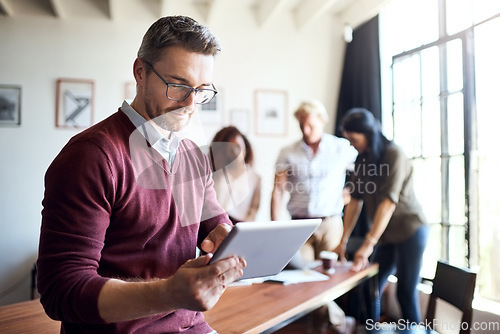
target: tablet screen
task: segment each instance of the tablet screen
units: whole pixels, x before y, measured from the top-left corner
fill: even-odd
[[[273,275],[279,273],[288,263],[294,255],[312,234],[321,222],[321,219],[305,219],[301,220],[274,221],[266,222],[241,222],[235,225],[227,237],[215,253],[210,263],[235,255],[242,258],[247,262],[247,266],[243,271],[243,276],[239,279],[245,279]]]

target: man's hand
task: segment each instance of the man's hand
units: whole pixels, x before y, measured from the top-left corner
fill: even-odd
[[[212,308],[217,302],[225,290],[227,286],[243,275],[243,269],[246,265],[245,261],[236,257],[227,258],[207,265],[212,257],[211,253],[186,262],[183,266],[181,266],[173,276],[167,280],[167,295],[170,301],[174,303],[174,309],[187,309],[197,311],[205,311]]]
[[[128,282],[116,279],[109,279],[101,290],[98,302],[99,312],[102,318],[108,323],[132,320],[161,313],[168,313],[180,309],[186,309],[198,311],[204,311],[213,307],[227,287],[232,282],[242,276],[246,261],[233,257],[208,264],[213,254],[207,254],[196,259],[190,260],[180,267],[174,275],[166,279],[134,282]]]
[[[274,185],[271,196],[271,220],[278,220],[281,212],[282,204],[283,199],[285,191],[285,185],[288,181],[287,171],[283,171],[275,173],[275,178]]]
[[[208,236],[202,242],[200,246],[202,251],[213,254],[219,247],[222,242],[228,235],[232,228],[229,224],[220,224],[210,232]]]
[[[209,254],[188,261],[178,269],[174,275],[166,279],[137,282],[128,282],[116,279],[110,279],[102,288],[99,296],[98,305],[100,315],[107,322],[113,322],[126,321],[160,313],[166,313],[181,309],[200,311],[208,310],[214,306],[228,285],[243,275],[243,268],[247,266],[245,261],[236,257],[232,257],[208,264],[214,253],[231,230],[231,225],[221,224],[214,229],[201,244],[201,248]]]

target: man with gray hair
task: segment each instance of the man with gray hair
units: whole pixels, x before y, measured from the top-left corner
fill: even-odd
[[[213,254],[231,229],[232,223],[217,201],[208,158],[194,143],[180,135],[199,105],[207,103],[218,93],[212,81],[215,54],[221,50],[218,41],[207,28],[184,15],[160,18],[147,30],[133,67],[137,93],[131,104],[124,101],[120,109],[106,119],[73,137],[51,164],[46,173],[38,263],[38,287],[45,310],[50,317],[62,321],[61,333],[214,333],[203,317],[202,312],[213,307],[229,284],[240,277],[246,264],[244,260],[232,257],[208,264]],[[197,257],[197,246],[207,254]]]
[[[324,133],[324,127],[328,120],[328,115],[325,107],[318,101],[308,101],[301,104],[295,112],[294,115],[298,122],[302,133],[302,139],[282,149],[276,163],[276,173],[271,205],[271,220],[278,220],[281,211],[284,193],[288,192],[290,196],[287,206],[288,211],[293,219],[316,218],[322,218],[323,222],[317,230],[304,246],[301,251],[302,258],[307,261],[312,261],[319,258],[319,253],[324,250],[332,251],[338,244],[342,235],[342,211],[344,206],[343,191],[345,182],[346,172],[352,165],[357,155],[356,151],[346,139],[340,138]]]
[[[282,209],[284,196],[287,191],[290,195],[287,208],[292,219],[322,218],[322,223],[301,249],[300,254],[301,260],[307,262],[319,259],[321,251],[333,251],[340,241],[343,232],[342,215],[344,204],[344,188],[346,173],[353,164],[357,156],[357,152],[346,139],[324,133],[324,128],[328,120],[328,115],[325,107],[321,102],[314,100],[301,103],[294,114],[299,124],[302,135],[302,139],[282,149],[278,157],[275,167],[276,172],[271,202],[271,220],[279,220]]]

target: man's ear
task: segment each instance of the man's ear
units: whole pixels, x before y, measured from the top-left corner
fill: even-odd
[[[141,84],[145,81],[146,75],[146,63],[139,58],[136,58],[133,65],[133,74],[135,78],[137,84]]]

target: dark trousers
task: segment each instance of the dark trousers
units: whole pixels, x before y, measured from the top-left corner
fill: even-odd
[[[395,273],[398,279],[397,288],[397,298],[401,308],[402,314],[402,318],[411,322],[419,323],[421,320],[420,306],[417,286],[420,281],[420,271],[422,263],[422,259],[428,237],[429,229],[428,225],[423,225],[407,240],[398,244],[386,244],[377,246],[372,256],[371,262],[379,263],[378,286],[379,290],[375,292],[371,292],[367,283],[365,286],[364,292],[368,299],[366,303],[367,309],[367,319],[372,319],[376,322],[380,317],[381,309],[380,294],[387,284],[389,275]]]

